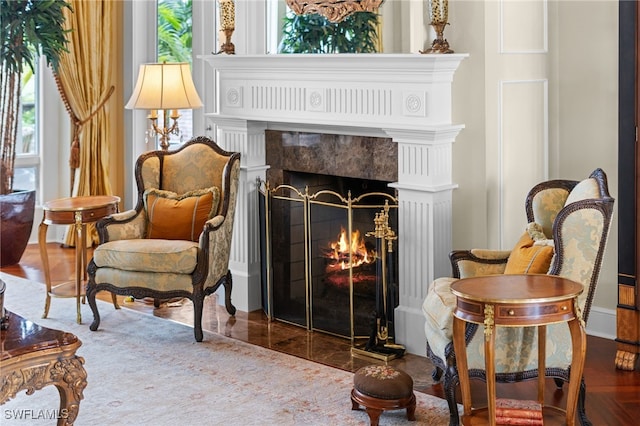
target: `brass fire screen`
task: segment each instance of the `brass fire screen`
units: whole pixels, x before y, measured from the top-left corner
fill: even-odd
[[[263,307],[269,318],[351,339],[352,344],[375,337],[376,321],[383,317],[392,330],[393,311],[397,304],[396,252],[392,247],[395,237],[382,241],[378,233],[382,215],[397,229],[397,198],[387,193],[371,192],[353,197],[350,190],[346,196],[331,190],[321,190],[310,194],[308,187],[303,190],[289,185],[280,185],[272,189],[267,182],[259,181],[261,233]]]

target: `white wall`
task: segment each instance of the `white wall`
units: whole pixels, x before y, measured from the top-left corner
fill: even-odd
[[[615,198],[618,192],[618,9],[616,1],[585,1],[581,2],[558,2],[558,12],[560,19],[560,36],[557,44],[559,79],[558,86],[559,106],[557,119],[558,139],[557,166],[559,173],[577,177],[582,176],[597,167],[603,168],[608,174],[611,195]],[[594,304],[601,308],[615,309],[617,302],[617,267],[618,219],[614,217],[601,277]]]
[[[530,152],[539,152],[546,140],[548,153],[544,167],[549,178],[583,179],[598,166],[607,172],[611,194],[615,199],[618,187],[617,140],[618,4],[614,1],[548,1],[546,22],[529,22],[520,34],[508,26],[513,24],[504,20],[504,5],[513,6],[512,2],[451,0],[450,5],[450,24],[445,34],[454,51],[470,53],[454,77],[453,122],[466,124],[454,145],[453,181],[460,185],[454,193],[453,247],[461,249],[479,247],[508,249],[509,242],[518,240],[513,230],[500,230],[496,223],[497,214],[524,219],[524,193],[519,194],[502,190],[507,186],[528,187],[533,171],[540,164],[531,165]],[[517,136],[505,136],[504,111],[510,111],[509,98],[498,94],[499,87],[505,80],[543,80],[546,85],[546,111],[537,130],[527,120],[523,120],[523,140],[529,140],[520,157],[507,149]],[[615,213],[589,325],[589,333],[615,338],[615,309],[617,301],[617,218]],[[527,102],[511,100],[513,107],[525,111],[522,105],[533,110],[522,116],[530,117],[540,113],[540,90],[522,91]],[[536,32],[546,31],[547,49],[537,53],[504,53],[504,46],[543,43],[543,38],[531,36]],[[545,1],[519,2],[535,17]],[[505,34],[523,39],[504,41]],[[501,166],[504,170],[501,179],[495,171]],[[494,191],[502,191],[502,199]],[[521,202],[512,202],[521,196]]]

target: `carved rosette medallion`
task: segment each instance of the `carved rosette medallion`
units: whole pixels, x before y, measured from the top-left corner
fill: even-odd
[[[426,116],[426,106],[425,93],[405,92],[403,94],[403,114],[409,116]]]
[[[310,96],[310,105],[315,108],[318,108],[322,103],[322,97],[320,93],[318,92],[312,92]]]
[[[241,106],[241,94],[239,89],[235,88],[231,88],[227,91],[226,95],[226,99],[228,107],[229,106],[237,107]]]
[[[314,90],[309,93],[307,103],[308,101],[308,109],[312,111],[322,111],[324,107],[324,101],[322,91]]]
[[[408,111],[412,113],[416,113],[419,112],[422,106],[422,102],[420,98],[418,96],[414,95],[409,95],[406,100],[406,107]]]
[[[308,14],[320,14],[332,22],[340,22],[350,15],[356,12],[376,12],[384,0],[286,0],[286,3],[293,12],[299,15]]]

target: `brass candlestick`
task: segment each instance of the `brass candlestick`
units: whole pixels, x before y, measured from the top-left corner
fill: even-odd
[[[235,54],[235,46],[231,41],[231,37],[235,28],[226,29],[220,30],[221,38],[224,41],[221,45],[220,49],[217,54],[223,53],[230,54]]]
[[[217,53],[235,54],[235,46],[231,41],[231,37],[235,29],[235,4],[233,0],[219,0],[220,22],[220,29],[219,33],[222,41],[220,49]]]
[[[443,35],[445,26],[448,25],[448,0],[429,0],[430,19],[431,19],[430,25],[433,27],[436,33],[436,37],[432,43],[431,48],[419,52],[422,53],[431,53],[440,54],[455,53],[450,47],[448,42]]]

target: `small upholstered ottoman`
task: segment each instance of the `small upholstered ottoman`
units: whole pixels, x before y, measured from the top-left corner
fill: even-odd
[[[387,365],[371,365],[360,368],[354,375],[354,387],[351,393],[352,411],[364,406],[369,417],[371,426],[377,426],[382,412],[386,410],[406,409],[407,419],[411,421],[415,420],[416,399],[413,390],[413,380],[407,373]]]

